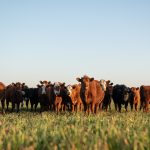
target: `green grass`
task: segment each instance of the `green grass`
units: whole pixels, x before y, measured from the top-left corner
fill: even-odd
[[[67,149],[94,150],[92,149],[101,150],[106,150],[110,149],[117,150],[125,150],[129,149],[140,150],[146,150],[150,149],[150,113],[137,112],[119,113],[114,111],[110,112],[101,112],[96,115],[91,115],[87,116],[82,113],[75,114],[67,113],[62,113],[58,115],[52,112],[36,113],[21,111],[19,114],[15,113],[10,113],[3,115],[5,116],[0,115],[0,149],[11,149],[15,150],[20,149],[35,149],[39,150],[54,149]]]

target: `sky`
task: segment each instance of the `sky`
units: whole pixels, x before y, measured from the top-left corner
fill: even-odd
[[[40,80],[47,80],[53,82],[59,81],[68,84],[72,84],[77,83],[76,78],[81,77],[85,74],[98,80],[103,79],[110,80],[115,84],[125,84],[128,86],[150,85],[150,0],[66,0],[27,0],[23,1],[19,0],[0,0],[0,81],[7,85],[13,82],[25,82],[30,87],[34,87],[38,84]]]

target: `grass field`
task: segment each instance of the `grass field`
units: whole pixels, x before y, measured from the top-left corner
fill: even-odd
[[[146,150],[150,149],[150,113],[137,112],[119,113],[114,111],[108,112],[101,112],[96,115],[91,115],[87,116],[82,113],[75,114],[67,113],[62,113],[58,115],[54,113],[50,112],[38,113],[34,113],[23,111],[22,110],[19,114],[15,113],[10,113],[3,115],[5,116],[0,115],[0,149],[11,149],[15,150],[20,149],[22,150],[27,149],[33,150],[31,149],[44,150],[49,149],[53,150],[62,149],[69,149],[76,150],[74,149],[87,150],[106,150],[110,149],[117,150],[125,150],[129,149],[140,150]]]

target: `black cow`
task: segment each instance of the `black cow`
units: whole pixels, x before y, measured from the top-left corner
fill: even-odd
[[[33,106],[36,113],[37,106],[39,102],[38,93],[38,88],[29,88],[28,90],[28,94],[29,98],[28,96],[31,106],[31,111],[33,111]]]
[[[113,83],[109,82],[111,81],[109,79],[107,82],[106,80],[106,85],[107,85],[105,93],[105,98],[104,96],[103,104],[102,108],[106,110],[107,111],[109,106],[110,110],[111,110],[111,104],[113,89]]]
[[[122,85],[115,85],[113,88],[113,95],[112,95],[115,106],[116,112],[119,107],[119,112],[121,112],[121,106],[122,104],[125,105],[125,108],[127,112],[128,103],[130,100],[130,92],[131,94],[130,88],[126,87],[128,86]]]

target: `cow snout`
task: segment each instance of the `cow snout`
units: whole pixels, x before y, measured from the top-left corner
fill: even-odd
[[[125,94],[124,97],[124,101],[127,101],[129,98],[129,94]]]

